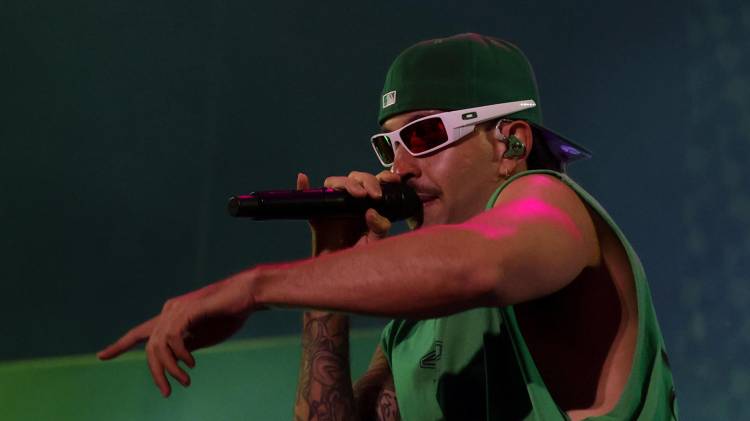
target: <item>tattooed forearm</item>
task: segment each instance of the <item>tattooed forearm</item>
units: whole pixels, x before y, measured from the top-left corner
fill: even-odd
[[[378,421],[396,421],[401,420],[395,392],[384,388],[379,395],[376,409],[377,413]]]
[[[388,362],[379,345],[376,349],[367,372],[359,378],[353,388],[354,394],[355,408],[359,417],[359,421],[392,420],[400,420],[400,413],[396,397],[394,380]]]
[[[302,361],[295,408],[295,419],[309,421],[329,421],[350,420],[354,419],[352,387],[349,364],[348,318],[342,315],[327,313],[307,312],[304,316]]]

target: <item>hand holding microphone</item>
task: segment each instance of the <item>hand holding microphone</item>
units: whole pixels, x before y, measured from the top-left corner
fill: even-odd
[[[370,208],[355,218],[319,218],[310,220],[313,237],[313,255],[317,255],[325,251],[332,251],[364,245],[387,237],[392,221],[398,219],[394,216],[387,217],[374,208]],[[324,187],[329,188],[345,193],[358,200],[364,200],[381,201],[383,196],[383,186],[386,182],[395,187],[401,180],[399,176],[388,171],[383,171],[377,175],[355,171],[346,176],[336,176],[325,178]],[[421,219],[421,202],[418,207],[419,218]]]
[[[386,170],[377,175],[361,172],[352,172],[347,176],[339,176],[329,177],[325,180],[323,189],[310,189],[307,175],[300,173],[297,177],[297,190],[287,190],[258,192],[230,198],[228,210],[232,216],[252,218],[256,220],[275,219],[307,219],[310,223],[313,234],[313,254],[341,249],[383,238],[387,235],[392,221],[408,218],[413,218],[418,224],[422,220],[422,205],[416,193],[406,185],[400,183],[401,177]]]
[[[353,172],[347,177],[330,177],[326,179],[325,187],[320,189],[279,190],[255,192],[245,195],[234,196],[229,199],[228,210],[231,216],[245,217],[257,220],[276,219],[301,219],[343,217],[358,217],[364,215],[367,210],[372,208],[391,220],[397,220],[421,216],[422,207],[418,196],[411,187],[398,183],[400,177],[384,170],[379,176],[360,172]],[[381,177],[384,182],[386,177],[392,180],[381,183]]]

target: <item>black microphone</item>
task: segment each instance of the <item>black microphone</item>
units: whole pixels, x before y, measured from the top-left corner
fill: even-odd
[[[415,217],[421,222],[422,216],[422,205],[416,192],[406,184],[388,183],[381,183],[382,199],[373,199],[369,197],[357,198],[350,195],[345,191],[324,188],[304,190],[282,190],[253,192],[247,195],[230,196],[228,207],[229,214],[234,217],[245,217],[257,220],[280,219],[306,219],[318,217],[349,217],[362,216],[370,208],[374,208],[378,213],[392,221]]]

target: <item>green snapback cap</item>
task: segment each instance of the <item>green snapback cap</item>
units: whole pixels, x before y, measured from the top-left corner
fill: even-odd
[[[592,156],[589,150],[542,126],[542,116],[537,86],[531,65],[519,48],[504,40],[473,33],[467,33],[420,42],[403,51],[394,61],[389,68],[382,93],[378,120],[381,125],[389,118],[398,114],[423,109],[457,110],[493,104],[531,99],[538,105],[510,115],[508,119],[523,119],[530,123],[542,137],[550,150],[560,162],[567,163]]]

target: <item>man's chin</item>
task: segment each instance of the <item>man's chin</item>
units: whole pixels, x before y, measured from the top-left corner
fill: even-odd
[[[430,215],[430,213],[424,214],[414,217],[407,218],[406,221],[408,227],[412,230],[439,224],[434,215]]]

